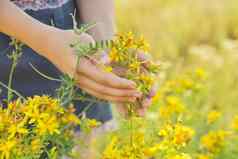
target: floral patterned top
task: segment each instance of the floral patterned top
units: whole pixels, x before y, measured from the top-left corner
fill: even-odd
[[[12,0],[15,4],[24,10],[28,9],[33,10],[39,10],[43,9],[56,8],[61,6],[70,0]]]

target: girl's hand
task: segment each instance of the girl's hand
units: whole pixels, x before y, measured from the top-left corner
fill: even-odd
[[[149,96],[143,99],[139,106],[139,110],[138,108],[137,113],[139,116],[144,116],[146,112],[152,103],[152,99],[155,95],[157,88],[155,85],[153,88],[152,86],[151,92]],[[128,114],[127,115],[128,111],[128,108],[126,104],[124,103],[116,103],[117,110],[123,115],[121,116],[125,116],[125,118]]]
[[[157,91],[157,88],[156,83],[151,89],[148,95],[147,96],[142,98],[142,102],[138,102],[138,107],[137,114],[141,116],[144,116],[147,110],[152,103],[152,99],[155,95]],[[139,52],[139,56],[138,57],[140,61],[143,61],[143,65],[141,66],[145,71],[146,72],[148,68],[148,62],[150,61],[151,57],[149,55],[142,52]],[[128,110],[126,104],[121,103],[117,103],[117,108],[120,113],[122,113],[122,115],[127,116]],[[118,75],[121,76],[123,76],[126,72],[127,70],[124,68],[114,68],[113,72]],[[110,63],[107,64],[110,65]]]
[[[80,36],[75,34],[73,30],[67,30],[69,31],[62,30],[58,30],[50,34],[48,41],[48,46],[46,46],[46,51],[51,52],[47,58],[53,62],[63,73],[66,73],[75,78],[78,82],[78,86],[83,90],[92,95],[98,97],[96,98],[102,99],[113,102],[134,102],[137,98],[141,96],[141,93],[136,90],[136,86],[134,82],[119,77],[112,73],[109,73],[97,67],[93,62],[88,59],[84,58],[81,59],[77,67],[77,57],[74,49],[69,46],[77,39],[83,43],[87,44],[90,43],[94,43],[93,38],[89,35],[83,32]]]

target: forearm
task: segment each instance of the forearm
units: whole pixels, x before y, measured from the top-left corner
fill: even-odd
[[[114,0],[77,0],[77,4],[79,12],[80,20],[84,23],[89,23],[96,22],[96,26],[89,31],[89,33],[93,36],[96,41],[101,40],[107,40],[112,38],[115,32],[115,17]]]
[[[21,10],[11,2],[7,0],[2,0],[0,3],[0,32],[2,32],[8,35],[16,38],[29,46],[39,53],[43,56],[48,57],[50,53],[49,52],[45,50],[47,44],[47,37],[48,33],[53,31],[56,29],[40,22],[29,16]]]

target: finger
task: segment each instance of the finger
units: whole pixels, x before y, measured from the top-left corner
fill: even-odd
[[[118,97],[106,95],[95,91],[91,89],[86,87],[87,86],[81,86],[81,90],[82,89],[91,95],[96,97],[100,99],[112,102],[135,102],[136,98],[134,97]]]
[[[127,69],[122,67],[116,66],[114,67],[113,68],[113,73],[115,73],[117,75],[122,77],[126,75],[127,71]]]
[[[145,114],[147,111],[152,102],[152,100],[148,98],[146,98],[146,99],[142,101],[142,107],[141,108],[137,110],[138,115],[143,117],[144,115],[145,117]]]
[[[103,51],[101,55],[100,62],[101,62],[105,65],[110,65],[110,60],[109,56],[107,52]]]
[[[78,72],[84,74],[90,78],[98,82],[98,83],[105,84],[105,83],[110,86],[112,87],[119,88],[125,88],[134,89],[136,86],[136,84],[132,81],[122,78],[119,77],[112,73],[107,72],[100,69],[99,69],[89,61],[85,59],[81,59],[80,64],[79,62],[79,67]]]
[[[134,49],[130,49],[131,52],[136,52],[137,57],[138,61],[142,63],[142,67],[143,65],[146,69],[148,65],[149,65],[152,58],[150,54],[148,53],[143,52],[145,51]]]
[[[150,61],[152,58],[150,54],[148,53],[146,53],[142,51],[138,51],[137,56],[138,60],[142,62]]]
[[[107,57],[106,59],[107,56],[106,56],[104,51],[98,51],[98,52],[92,55],[86,57],[90,60],[91,63],[92,61],[92,64],[99,65],[106,65],[107,61]]]
[[[137,59],[138,57],[138,60],[142,63],[142,67],[143,67],[147,70],[148,70],[152,67],[151,66],[155,67],[159,67],[161,65],[159,61],[155,63],[153,62],[151,54],[145,53],[141,51],[139,51],[138,54]]]
[[[143,64],[141,65],[147,69],[151,63],[151,60],[152,58],[150,54],[142,52],[143,51],[139,51],[137,55],[139,56],[137,56],[138,60]]]
[[[149,92],[148,97],[149,98],[153,98],[155,96],[158,89],[157,83],[155,84],[154,84]]]
[[[142,95],[143,94],[136,90],[126,89],[119,89],[106,86],[96,82],[92,80],[85,76],[81,75],[80,74],[77,78],[78,83],[80,86],[84,85],[88,88],[95,91],[96,92],[101,92],[103,94],[111,96],[120,97],[136,97],[138,98],[142,96]]]
[[[143,100],[142,103],[142,108],[148,109],[152,103],[152,100],[148,98],[147,98]]]

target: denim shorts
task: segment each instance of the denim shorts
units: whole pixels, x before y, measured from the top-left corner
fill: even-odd
[[[49,61],[45,58],[38,54],[29,47],[25,46],[23,48],[23,53],[19,61],[15,71],[12,86],[13,89],[19,92],[24,96],[44,95],[55,96],[55,90],[59,87],[60,83],[53,81],[48,80],[43,77],[33,70],[29,63],[33,64],[36,68],[45,74],[51,77],[58,78],[61,76],[61,72]],[[70,14],[74,13],[76,6],[74,0],[70,0],[61,7],[52,9],[45,9],[36,11],[30,10],[25,10],[26,13],[39,21],[48,25],[53,25],[58,28],[65,29],[73,29],[73,22],[72,18]],[[0,81],[6,84],[8,83],[9,74],[10,72],[11,62],[7,55],[10,54],[13,49],[9,44],[11,40],[7,35],[0,33]],[[110,105],[107,103],[96,103],[89,108],[86,114],[88,118],[93,118],[99,121],[104,122],[112,119],[112,114]],[[74,104],[77,111],[75,112],[79,113],[89,104],[85,102],[75,101]],[[1,87],[0,100],[4,101],[3,100],[7,98],[7,90]]]

